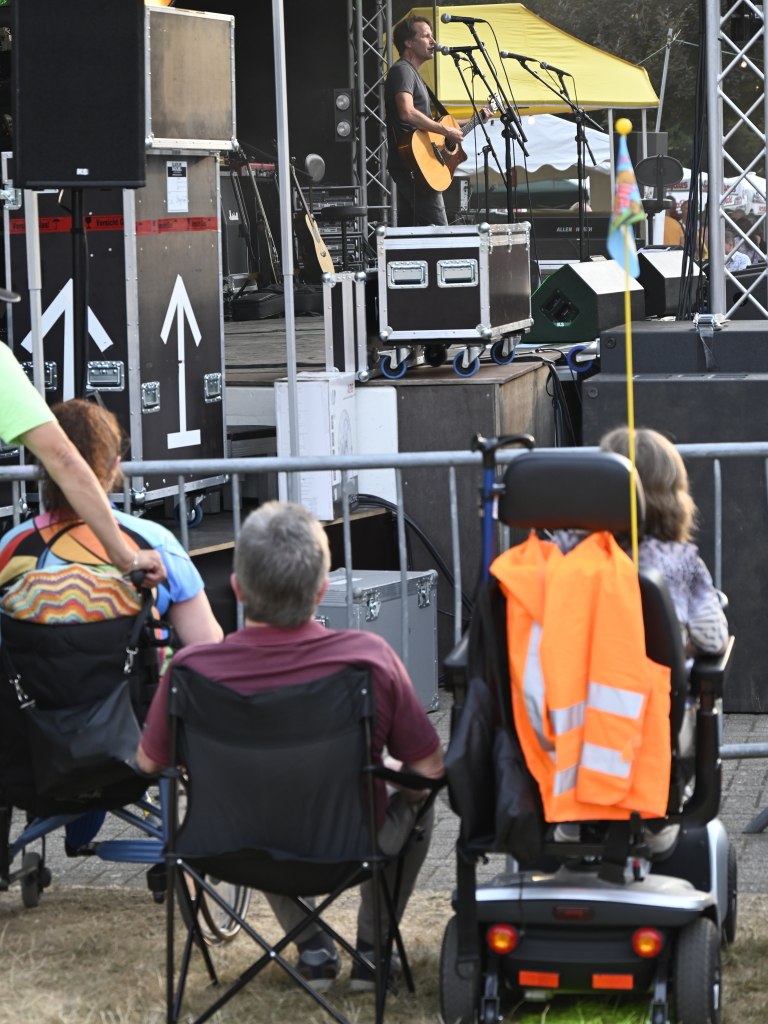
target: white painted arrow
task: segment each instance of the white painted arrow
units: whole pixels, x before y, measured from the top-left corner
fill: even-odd
[[[185,287],[181,275],[177,276],[161,332],[161,337],[165,345],[170,334],[175,313],[177,328],[178,360],[179,372],[179,412],[180,426],[179,431],[167,434],[167,447],[171,449],[197,445],[201,444],[201,430],[187,430],[187,412],[184,335],[184,317],[188,322],[196,345],[199,346],[202,337]]]
[[[74,349],[73,326],[73,282],[71,277],[42,315],[42,333],[44,338],[63,314],[64,318],[64,365],[62,395],[65,401],[74,397]],[[88,311],[88,332],[101,352],[112,346],[113,342],[89,306]],[[31,330],[20,344],[25,350],[32,352]]]

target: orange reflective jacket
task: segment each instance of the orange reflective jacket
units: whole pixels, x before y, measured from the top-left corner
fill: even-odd
[[[633,810],[647,817],[663,817],[667,807],[671,761],[670,722],[670,671],[647,658],[639,583],[636,568],[609,532],[592,533],[565,557],[554,544],[540,541],[533,532],[525,543],[509,549],[490,566],[507,599],[507,631],[514,720],[526,761],[541,790],[546,819],[551,822],[628,818]]]

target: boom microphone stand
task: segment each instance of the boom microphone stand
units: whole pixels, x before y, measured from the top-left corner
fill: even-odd
[[[469,87],[459,62],[462,57],[470,61],[473,68],[473,74],[477,74],[490,91],[490,88],[478,65],[468,53],[454,52],[450,54],[453,57],[456,69],[467,93],[470,103],[484,135],[500,174],[506,185],[508,179],[506,178],[499,162],[498,157],[493,147],[484,122],[480,116],[479,112],[474,99],[473,90]]]
[[[577,157],[577,173],[579,177],[579,262],[586,262],[590,259],[585,254],[585,235],[586,231],[585,214],[586,197],[582,186],[584,171],[584,148],[586,147],[595,166],[596,162],[587,140],[584,121],[589,121],[597,130],[601,130],[594,120],[590,118],[582,108],[571,99],[564,84],[564,77],[573,77],[568,73],[542,62],[536,61],[543,69],[554,71],[561,80],[561,89],[557,89],[529,66],[528,62],[535,59],[501,50],[501,58],[516,59],[525,70],[567,104],[574,116],[576,127]]]

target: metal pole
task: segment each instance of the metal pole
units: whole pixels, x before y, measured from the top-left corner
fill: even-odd
[[[26,251],[28,284],[30,307],[33,374],[34,387],[45,398],[45,375],[42,324],[42,301],[41,297],[42,283],[37,192],[24,189]]]
[[[365,58],[363,34],[363,0],[356,0],[355,7],[355,36],[357,87],[358,147],[359,182],[360,194],[360,205],[367,209],[368,204],[367,185],[367,156],[366,123],[365,68]],[[363,241],[368,238],[368,220],[366,215],[360,218]]]
[[[714,584],[717,590],[722,590],[722,484],[720,459],[713,460],[714,482]]]
[[[20,488],[20,484],[18,480],[14,480],[12,483],[13,523],[14,527],[19,525],[21,520],[20,516],[21,512],[20,507],[21,492]]]
[[[386,185],[387,181],[387,134],[385,100],[384,63],[383,58],[378,64],[377,71],[379,79],[378,90],[379,140],[377,159],[378,170],[376,180],[380,183],[379,190],[379,219],[384,223],[388,222],[386,203],[387,203]],[[383,0],[377,0],[376,22],[377,46],[379,53],[381,52],[381,42],[385,33],[385,8]],[[361,252],[361,257],[365,267],[365,257]]]
[[[608,114],[608,126],[610,157],[610,176],[612,203],[615,194],[616,186],[615,155],[614,143],[613,110],[609,107]]]
[[[281,257],[284,293],[290,437],[290,452],[293,457],[299,454],[299,424],[294,301],[294,274],[288,118],[285,43],[283,0],[272,0],[273,42],[275,69],[278,172],[281,236]],[[300,484],[298,475],[292,472],[287,479],[289,501],[300,502]]]
[[[647,112],[646,108],[642,108],[641,113],[642,148],[642,158],[646,159],[648,155],[648,144],[647,121]]]
[[[388,70],[392,67],[393,61],[393,52],[392,33],[393,29],[392,10],[392,0],[386,0],[386,61]],[[393,179],[388,175],[388,184],[390,191],[390,214],[389,221],[392,226],[397,226],[397,187]]]
[[[185,489],[185,479],[184,475],[179,475],[177,479],[178,485],[179,502],[178,505],[179,511],[180,537],[183,548],[187,553],[189,550],[189,540],[187,510],[187,501]]]
[[[708,157],[708,206],[709,218],[708,231],[709,285],[709,313],[724,314],[726,306],[725,281],[724,229],[720,207],[724,188],[722,110],[719,94],[719,80],[721,71],[720,22],[720,0],[707,0],[705,7],[706,87],[707,107]]]
[[[71,192],[72,210],[71,227],[73,304],[72,309],[73,339],[73,382],[75,398],[81,398],[85,395],[88,330],[88,271],[87,244],[85,232],[82,188],[73,188]]]
[[[131,488],[131,478],[126,475],[123,478],[123,510],[125,514],[131,514],[131,503],[132,499]]]
[[[437,43],[438,27],[439,20],[438,15],[438,6],[436,2],[433,2],[432,7],[432,19],[433,35]],[[438,70],[439,62],[436,55],[433,57],[434,71],[434,93],[439,97],[439,89]]]
[[[356,64],[354,34],[355,13],[352,0],[346,0],[347,14],[348,70],[348,87],[353,93],[355,88],[355,70]],[[350,147],[351,169],[351,180],[354,186],[357,182],[357,144],[353,133]]]
[[[348,485],[348,472],[343,470],[341,474],[342,485],[343,542],[345,563],[346,587],[347,628],[351,630],[354,626],[353,613],[353,577],[351,531]]]
[[[233,516],[233,534],[235,546],[237,545],[240,533],[241,523],[241,501],[240,480],[239,475],[235,473],[231,477]],[[244,628],[244,611],[242,601],[236,601],[237,626],[238,630]]]
[[[659,96],[659,104],[657,110],[657,115],[655,131],[659,133],[661,123],[662,111],[665,93],[668,69],[671,47],[673,33],[672,28],[668,28],[662,77]]]
[[[406,529],[404,514],[402,475],[401,470],[396,469],[396,480],[397,524],[401,587],[401,602],[402,660],[407,672],[409,667],[409,621],[408,598],[408,579],[407,562]]]
[[[449,470],[449,483],[452,553],[452,561],[454,577],[454,646],[460,642],[462,634],[462,616],[463,612],[459,530],[457,490],[455,467],[451,466]]]

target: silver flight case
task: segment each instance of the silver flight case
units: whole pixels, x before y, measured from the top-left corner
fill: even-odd
[[[438,708],[437,617],[437,573],[433,570],[408,572],[409,651],[407,668],[417,694],[426,710],[432,711]],[[373,632],[384,638],[402,658],[402,637],[401,580],[399,571],[353,570],[353,628]],[[331,629],[347,629],[346,588],[346,570],[340,569],[330,574],[330,586],[317,610],[316,619]]]

